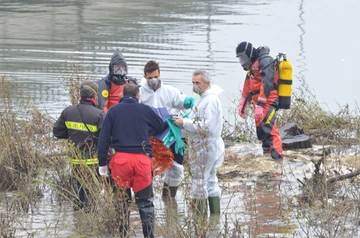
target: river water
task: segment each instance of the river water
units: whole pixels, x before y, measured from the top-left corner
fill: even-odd
[[[155,60],[160,63],[162,81],[176,87],[186,94],[191,94],[191,72],[197,68],[208,70],[214,82],[225,90],[221,97],[226,118],[233,118],[237,103],[245,74],[241,68],[235,55],[235,48],[240,41],[251,41],[255,46],[266,45],[270,47],[272,56],[285,51],[293,66],[294,89],[301,86],[299,79],[304,79],[325,109],[336,112],[341,106],[348,104],[353,111],[357,106],[360,69],[357,65],[357,45],[360,40],[360,35],[354,26],[360,19],[358,12],[360,2],[353,0],[336,1],[332,0],[263,0],[259,1],[241,0],[213,0],[201,1],[179,0],[140,0],[126,1],[104,0],[100,1],[90,0],[40,0],[36,1],[16,0],[0,0],[0,75],[9,80],[17,79],[25,89],[25,93],[17,97],[31,97],[34,104],[56,118],[64,107],[71,104],[62,80],[72,75],[71,66],[80,64],[85,70],[83,76],[96,80],[107,74],[110,57],[115,50],[123,53],[129,66],[129,75],[141,79],[146,61]],[[50,206],[40,213],[56,217],[63,217],[71,208],[59,210]],[[43,228],[44,216],[26,218],[34,230],[40,229],[37,225]],[[72,215],[69,219],[59,219],[66,224],[73,223]]]
[[[0,75],[17,78],[27,91],[23,97],[31,96],[36,105],[57,117],[65,105],[69,105],[69,99],[61,79],[72,74],[67,69],[74,64],[83,66],[86,71],[84,76],[98,79],[107,74],[110,57],[115,50],[124,54],[129,66],[129,75],[142,78],[143,67],[147,61],[153,59],[160,62],[162,81],[178,88],[185,94],[191,94],[191,74],[194,69],[201,68],[209,71],[215,83],[221,86],[225,91],[221,96],[225,117],[233,117],[236,104],[245,74],[235,57],[235,48],[240,41],[250,41],[256,46],[265,45],[269,46],[273,57],[280,52],[285,52],[293,65],[294,88],[300,86],[298,78],[304,78],[326,110],[337,111],[341,105],[349,104],[351,109],[355,109],[359,83],[356,79],[360,72],[357,62],[356,46],[360,40],[360,36],[353,26],[360,18],[357,12],[360,2],[352,0],[336,1],[319,0],[315,1],[299,0],[266,0],[258,1],[236,0],[220,1],[160,0],[152,1],[142,0],[126,1],[60,0],[18,1],[0,0]]]

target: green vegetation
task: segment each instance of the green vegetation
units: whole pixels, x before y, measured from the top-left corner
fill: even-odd
[[[346,144],[358,144],[360,137],[360,126],[359,107],[354,112],[350,111],[348,105],[341,107],[339,111],[335,113],[324,110],[316,99],[315,95],[313,94],[304,80],[299,79],[302,86],[296,89],[293,94],[291,108],[290,110],[279,110],[278,119],[278,128],[290,122],[294,123],[304,130],[305,134],[309,135],[312,139],[313,143],[318,144],[339,144],[337,143]]]

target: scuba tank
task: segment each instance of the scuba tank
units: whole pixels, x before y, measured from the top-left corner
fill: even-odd
[[[279,108],[282,109],[289,109],[290,107],[291,102],[292,86],[292,67],[291,63],[287,60],[286,55],[285,53],[280,53],[277,57],[278,67],[279,76],[278,81],[278,86],[279,104]],[[284,58],[280,61],[281,57]]]

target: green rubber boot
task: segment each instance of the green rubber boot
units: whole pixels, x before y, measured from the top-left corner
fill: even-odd
[[[193,204],[194,213],[197,215],[203,216],[207,216],[207,212],[208,208],[207,199],[194,199],[192,200]]]
[[[208,199],[209,203],[210,213],[213,214],[217,213],[218,215],[220,212],[220,198],[218,197],[209,197]]]

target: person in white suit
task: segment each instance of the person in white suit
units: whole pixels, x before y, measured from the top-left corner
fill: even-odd
[[[170,113],[172,109],[188,109],[192,107],[195,100],[193,97],[182,94],[177,88],[163,83],[160,77],[160,66],[156,61],[150,60],[144,67],[144,76],[141,82],[139,102],[155,108],[166,108]],[[177,190],[183,179],[184,175],[183,159],[184,157],[181,153],[177,153],[175,147],[175,142],[170,147],[170,148],[174,155],[173,166],[166,170],[164,176],[164,185],[162,195],[163,198],[175,197]]]
[[[209,201],[210,213],[220,213],[220,200],[221,192],[218,183],[218,179],[216,173],[216,169],[221,166],[224,160],[225,148],[221,135],[223,125],[222,106],[219,96],[223,90],[219,86],[211,84],[211,80],[208,73],[203,70],[195,70],[192,77],[193,91],[201,96],[197,99],[188,118],[183,118],[177,117],[173,124],[178,126],[182,126],[188,135],[189,155],[191,174],[192,178],[191,189],[191,197],[195,206],[199,212],[207,212],[207,201]]]

